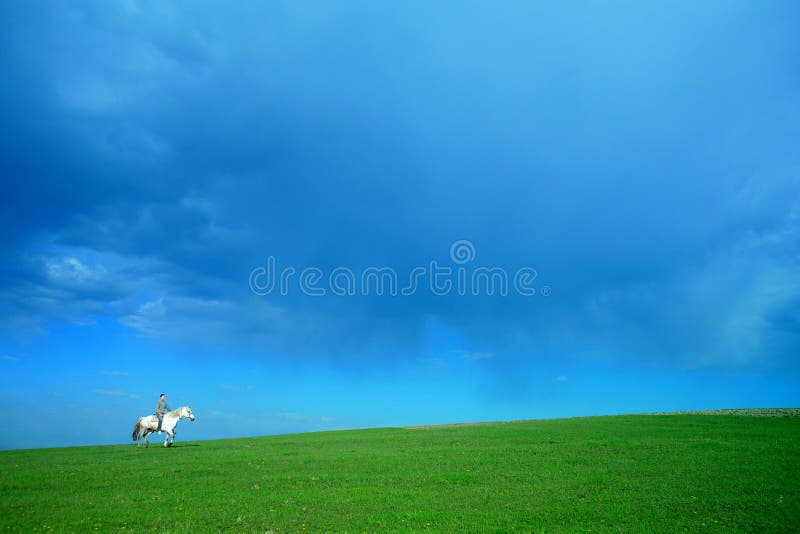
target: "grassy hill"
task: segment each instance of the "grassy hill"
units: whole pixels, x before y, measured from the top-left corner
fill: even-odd
[[[788,531],[800,529],[800,418],[788,418],[690,414],[600,417],[438,427],[377,429],[181,443],[168,450],[158,446],[137,450],[134,445],[12,451],[0,452],[0,529],[26,531],[197,531],[236,530],[250,532],[387,532],[391,531],[500,532]]]

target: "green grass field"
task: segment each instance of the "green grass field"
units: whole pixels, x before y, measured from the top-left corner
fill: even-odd
[[[470,532],[661,532],[702,531],[783,532],[800,530],[800,418],[754,417],[731,415],[638,415],[419,428],[399,428],[330,432],[242,439],[177,443],[170,450],[156,445],[138,451],[134,445],[10,451],[0,453],[0,529],[16,531],[206,531],[233,530],[251,532],[402,532],[407,531]]]

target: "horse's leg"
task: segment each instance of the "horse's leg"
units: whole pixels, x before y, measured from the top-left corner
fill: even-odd
[[[166,441],[168,444],[167,446],[171,447],[174,441],[176,432],[174,426],[173,428],[167,431],[166,430],[167,434]]]
[[[151,433],[150,429],[148,429],[144,432],[144,436],[145,448],[149,447],[149,434]]]

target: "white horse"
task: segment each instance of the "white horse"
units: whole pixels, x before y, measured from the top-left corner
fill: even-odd
[[[170,447],[174,441],[176,424],[183,418],[187,418],[194,422],[195,418],[189,406],[185,406],[175,410],[165,413],[162,420],[161,430],[166,433],[164,447]],[[140,447],[141,440],[144,439],[145,447],[149,446],[148,436],[156,431],[158,427],[158,420],[156,415],[142,416],[137,422],[133,429],[132,440],[137,442],[137,448]]]

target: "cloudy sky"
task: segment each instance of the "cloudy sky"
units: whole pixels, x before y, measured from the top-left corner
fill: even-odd
[[[329,429],[732,407],[798,406],[800,402],[800,148],[800,8],[796,2],[301,2],[174,3],[100,0],[73,2],[3,2],[0,6],[0,336],[0,448],[125,442],[137,417],[152,412],[159,393],[166,392],[172,408],[190,403],[198,419],[179,426],[179,440]]]

